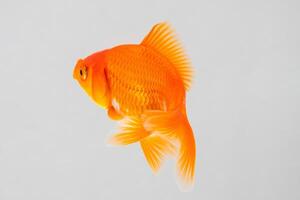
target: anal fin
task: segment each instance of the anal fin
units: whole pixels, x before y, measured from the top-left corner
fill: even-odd
[[[126,145],[140,141],[140,140],[149,135],[149,134],[144,128],[142,124],[140,119],[137,117],[130,117],[132,118],[127,118],[122,121],[122,124],[120,128],[120,132],[112,136],[109,142],[110,143],[116,145]]]
[[[179,142],[179,153],[177,161],[177,166],[178,174],[184,187],[188,188],[193,185],[194,181],[195,174],[196,152],[196,146],[193,131],[191,127],[187,118],[185,108],[167,112],[159,111],[149,111],[145,113],[145,123],[144,123],[146,130],[150,132],[155,131],[161,135],[175,140]]]
[[[141,140],[140,143],[146,159],[149,165],[154,172],[157,172],[159,169],[165,156],[169,154],[170,155],[175,155],[176,151],[176,148],[174,144],[167,138],[162,136],[162,135],[153,134]]]
[[[151,169],[155,172],[157,172],[161,165],[166,155],[175,155],[176,147],[173,143],[172,139],[163,135],[158,134],[147,131],[144,127],[143,122],[139,117],[131,117],[124,119],[122,124],[120,132],[112,136],[109,142],[114,145],[126,145],[131,144],[136,142],[140,142],[140,144],[146,159]]]

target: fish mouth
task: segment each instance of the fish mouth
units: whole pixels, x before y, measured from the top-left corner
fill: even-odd
[[[76,64],[73,71],[73,78],[76,80],[78,80],[78,74],[81,64],[82,66],[83,60],[81,59],[79,59]]]
[[[76,74],[76,66],[73,71],[73,79],[77,79]]]

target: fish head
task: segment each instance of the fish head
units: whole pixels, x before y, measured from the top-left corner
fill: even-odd
[[[83,59],[79,59],[77,62],[73,71],[73,78],[78,81],[79,84],[88,95],[94,102],[100,106],[105,108],[108,106],[109,102],[109,93],[107,85],[107,79],[105,71],[105,65],[104,60],[101,55],[102,54],[96,54]]]
[[[79,59],[76,64],[73,71],[73,78],[78,81],[79,84],[88,95],[91,96],[92,94],[92,72],[91,67],[86,64],[83,59]]]

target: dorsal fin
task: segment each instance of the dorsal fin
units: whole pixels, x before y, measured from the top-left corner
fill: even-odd
[[[164,56],[174,65],[180,76],[184,84],[185,89],[188,90],[191,84],[192,74],[192,70],[190,66],[190,63],[185,54],[181,45],[177,39],[174,32],[168,23],[164,22],[156,24],[144,39],[141,43],[141,45],[150,47]]]

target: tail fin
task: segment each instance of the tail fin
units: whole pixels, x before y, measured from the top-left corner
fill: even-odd
[[[184,183],[191,184],[194,182],[195,166],[196,153],[195,140],[193,134],[193,132],[187,119],[185,119],[182,124],[178,130],[179,137],[181,142],[179,158],[177,164],[178,169],[180,177],[181,177]]]
[[[175,154],[175,145],[171,142],[164,136],[156,134],[152,134],[144,129],[143,123],[141,119],[137,117],[132,117],[123,121],[123,124],[121,128],[120,133],[113,135],[109,142],[115,145],[126,145],[140,141],[141,147],[144,153],[146,159],[149,165],[154,172],[157,172],[159,169],[166,154]]]
[[[178,174],[181,179],[183,186],[189,186],[193,185],[194,179],[195,169],[196,149],[194,137],[192,129],[190,125],[186,116],[185,109],[181,110],[177,110],[172,112],[154,111],[150,111],[146,113],[146,117],[145,126],[146,130],[153,131],[157,131],[163,134],[167,134],[169,138],[170,136],[175,138],[180,142],[179,156],[177,162],[177,166]]]

